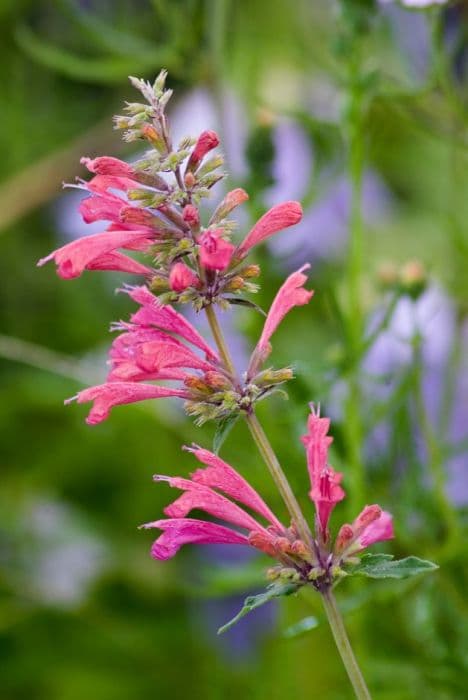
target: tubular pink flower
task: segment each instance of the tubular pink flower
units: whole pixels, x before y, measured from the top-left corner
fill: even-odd
[[[179,262],[172,266],[169,276],[169,285],[172,290],[176,292],[182,292],[189,287],[196,287],[199,285],[200,281],[197,275],[187,266],[183,262]]]
[[[205,449],[196,446],[188,449],[199,461],[208,467],[204,469],[198,469],[191,474],[191,479],[196,482],[222,491],[230,497],[248,507],[266,519],[273,526],[279,530],[283,529],[282,525],[260,496],[239,473],[213,453]]]
[[[277,232],[295,224],[301,220],[302,216],[302,208],[299,202],[293,201],[288,201],[273,207],[260,218],[237,249],[236,254],[236,258],[243,258],[251,248]]]
[[[80,276],[85,269],[115,269],[106,267],[100,268],[92,267],[102,261],[103,257],[119,248],[139,250],[148,248],[152,242],[148,237],[148,233],[144,231],[134,231],[125,230],[121,231],[108,231],[88,236],[74,241],[54,251],[46,257],[38,261],[37,265],[41,266],[54,259],[58,267],[57,274],[64,279],[70,279]]]
[[[90,191],[102,195],[108,194],[108,189],[114,189],[121,190],[125,192],[136,187],[141,187],[140,183],[137,182],[131,178],[113,175],[95,175],[91,180],[86,183],[86,188]]]
[[[215,148],[219,145],[219,138],[215,131],[203,131],[200,135],[187,163],[187,171],[189,172],[194,170],[207,153]]]
[[[131,316],[132,323],[142,326],[156,327],[162,330],[177,334],[188,342],[204,351],[208,358],[219,361],[219,357],[215,351],[210,347],[194,327],[179,313],[174,308],[169,305],[163,305],[145,286],[135,287],[128,286],[123,290],[135,301],[141,305],[141,308]]]
[[[100,270],[119,271],[134,274],[149,275],[153,273],[152,269],[127,256],[117,252],[111,252],[94,259],[95,260],[86,266],[86,270]]]
[[[98,175],[107,175],[120,176],[128,178],[133,178],[135,171],[128,163],[114,157],[103,156],[92,159],[83,156],[79,161],[91,172]]]
[[[307,304],[313,295],[314,291],[309,291],[303,288],[307,278],[303,271],[309,269],[310,265],[306,264],[289,276],[279,290],[271,306],[266,319],[262,333],[255,349],[252,355],[248,371],[248,376],[251,377],[255,374],[258,368],[266,359],[271,351],[269,340],[285,316],[293,307]]]
[[[143,525],[144,529],[155,528],[163,530],[163,534],[154,542],[151,551],[152,557],[159,560],[166,560],[172,558],[184,544],[235,544],[248,545],[249,541],[246,536],[226,527],[213,523],[195,519],[185,518],[177,519],[163,519]]]
[[[86,420],[89,425],[95,425],[105,420],[109,415],[111,410],[114,406],[133,403],[145,400],[169,397],[189,398],[187,392],[175,389],[145,384],[141,384],[130,382],[111,382],[88,388],[80,392],[75,396],[65,401],[66,404],[76,399],[78,403],[95,402]]]
[[[342,474],[334,471],[328,464],[328,449],[332,441],[331,437],[327,435],[330,423],[329,419],[320,417],[311,405],[311,413],[308,419],[308,434],[300,438],[306,449],[308,468],[312,488],[309,494],[315,505],[321,532],[326,540],[327,536],[329,518],[336,504],[344,498],[345,494],[340,485]]]
[[[199,247],[200,263],[204,269],[222,271],[228,267],[235,249],[235,246],[222,238],[223,229],[206,230],[198,239]]]
[[[79,211],[85,223],[92,223],[101,220],[119,222],[119,216],[121,211],[127,204],[124,200],[116,196],[107,194],[106,196],[93,195],[82,200],[79,206]]]
[[[184,490],[183,494],[171,504],[164,509],[164,513],[173,518],[185,517],[192,509],[200,509],[212,516],[236,526],[242,527],[249,531],[261,531],[268,534],[263,526],[258,523],[255,519],[240,507],[221,494],[209,487],[191,480],[178,477],[154,476],[155,481],[167,481],[172,487]]]
[[[364,528],[355,541],[359,544],[360,548],[366,548],[377,542],[391,539],[394,537],[393,520],[392,515],[376,506],[380,512],[377,518],[370,521]],[[353,524],[353,528],[362,516],[362,513]],[[367,508],[372,508],[372,506],[366,506],[363,512],[364,513]]]

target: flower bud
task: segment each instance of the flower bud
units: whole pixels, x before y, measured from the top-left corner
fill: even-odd
[[[352,526],[348,524],[344,524],[340,529],[336,538],[334,550],[336,554],[340,554],[347,549],[347,548],[353,540],[355,535]]]
[[[165,153],[167,149],[166,145],[162,136],[156,129],[154,126],[147,123],[142,125],[141,130],[142,136],[147,140],[161,153]]]
[[[189,204],[184,207],[183,212],[183,220],[193,229],[198,229],[200,222],[200,218],[198,209],[193,205]]]
[[[413,260],[406,263],[403,267],[400,274],[400,283],[404,292],[414,299],[417,299],[425,289],[427,285],[427,273],[422,263],[417,260]]]
[[[169,285],[172,290],[176,292],[182,292],[189,287],[196,287],[200,281],[197,275],[187,266],[183,262],[178,262],[172,266],[169,275]]]
[[[193,173],[189,172],[185,174],[184,181],[185,186],[190,190],[194,187],[196,183],[196,179]]]
[[[214,389],[220,391],[228,391],[232,390],[232,383],[222,374],[218,372],[212,371],[207,371],[204,375],[204,379],[205,383]]]
[[[218,206],[210,219],[210,224],[218,223],[227,217],[230,212],[249,198],[248,194],[241,188],[238,188],[230,192],[229,192]]]
[[[275,370],[270,368],[261,372],[252,379],[252,381],[257,387],[262,388],[274,384],[278,384],[294,378],[293,370],[290,368],[286,368]]]
[[[184,385],[193,392],[197,395],[209,396],[212,392],[211,388],[207,386],[203,380],[198,377],[193,376],[189,376],[184,379]]]
[[[362,511],[356,519],[353,525],[355,530],[360,530],[367,527],[381,516],[382,510],[379,505],[373,504],[375,505],[366,505]]]
[[[254,547],[262,551],[268,555],[276,558],[277,553],[275,548],[270,537],[263,533],[254,531],[248,535],[249,544]]]
[[[260,274],[260,266],[255,264],[252,264],[247,266],[241,270],[241,274],[245,279],[249,279],[258,277]]]
[[[187,173],[194,170],[209,151],[215,148],[219,145],[219,138],[215,131],[204,131],[199,137],[187,164]]]
[[[229,280],[229,281],[225,288],[225,291],[232,292],[241,290],[245,285],[245,282],[242,276],[237,275],[233,277]]]

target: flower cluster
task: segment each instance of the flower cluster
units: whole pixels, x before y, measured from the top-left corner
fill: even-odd
[[[55,259],[59,275],[66,280],[77,277],[85,270],[115,270],[144,276],[150,289],[164,302],[191,303],[198,310],[215,303],[225,308],[241,294],[256,291],[258,287],[252,281],[260,272],[258,265],[248,264],[245,259],[251,249],[273,234],[300,221],[303,210],[298,202],[286,202],[272,208],[254,225],[243,241],[236,245],[232,240],[236,223],[228,218],[233,210],[248,199],[247,193],[239,188],[227,193],[212,214],[205,227],[202,223],[199,205],[202,199],[209,196],[211,188],[226,175],[218,170],[223,162],[222,155],[208,156],[220,143],[214,131],[205,131],[197,139],[185,138],[175,149],[172,144],[165,108],[172,91],[164,89],[166,74],[164,70],[152,86],[144,81],[132,79],[133,84],[140,90],[148,103],[127,103],[128,116],[116,117],[116,127],[125,129],[124,139],[128,141],[142,140],[150,145],[150,150],[131,165],[113,157],[83,158],[82,162],[94,176],[89,182],[81,181],[75,186],[90,193],[82,202],[79,210],[86,223],[101,221],[109,223],[104,231],[69,243],[39,261],[39,265]],[[120,250],[144,252],[150,259],[150,264],[144,264],[125,254]]]
[[[164,305],[144,286],[134,287],[128,286],[123,290],[141,307],[131,317],[129,323],[119,322],[113,327],[122,332],[113,342],[110,352],[110,371],[106,383],[83,390],[75,398],[80,403],[93,401],[93,407],[87,419],[88,424],[96,424],[107,418],[112,406],[172,396],[184,399],[187,413],[195,416],[199,424],[211,419],[222,419],[241,411],[250,412],[255,402],[264,398],[293,376],[291,368],[275,369],[261,369],[271,350],[269,340],[284,316],[292,307],[307,303],[313,294],[302,287],[306,279],[302,268],[289,276],[278,292],[267,317],[259,340],[253,352],[247,371],[241,379],[234,376],[222,363],[217,352],[210,347],[194,327],[170,305]],[[167,387],[147,383],[156,380],[173,380],[178,386]]]
[[[124,139],[128,141],[142,140],[150,144],[150,150],[132,165],[112,157],[83,158],[82,162],[94,176],[87,182],[80,180],[77,186],[90,194],[79,205],[85,223],[104,221],[104,231],[70,242],[39,261],[39,266],[52,259],[56,262],[59,276],[65,279],[77,278],[86,270],[114,270],[143,276],[145,284],[124,289],[140,307],[127,323],[114,324],[114,330],[123,331],[112,345],[110,356],[111,370],[105,384],[89,388],[74,397],[80,402],[94,401],[87,423],[94,424],[104,420],[115,405],[170,396],[186,399],[185,408],[200,424],[209,419],[221,420],[240,411],[250,411],[254,402],[263,398],[293,376],[291,368],[275,370],[262,367],[270,351],[269,341],[280,320],[293,306],[307,303],[313,293],[303,288],[306,265],[290,277],[278,292],[247,370],[240,379],[221,363],[216,351],[210,348],[196,330],[171,304],[191,303],[197,311],[215,304],[225,308],[232,303],[251,303],[238,296],[258,289],[251,280],[259,275],[259,266],[245,261],[251,249],[273,234],[298,222],[303,214],[298,202],[286,202],[274,207],[261,217],[240,243],[233,243],[234,222],[228,218],[233,209],[249,198],[242,188],[228,192],[212,213],[206,226],[202,225],[199,203],[224,174],[217,172],[223,161],[220,156],[207,157],[220,144],[215,131],[205,131],[196,139],[186,138],[174,149],[164,108],[172,92],[164,88],[166,74],[163,70],[153,85],[137,79],[131,79],[148,103],[127,103],[128,115],[116,117],[116,127],[125,129]],[[121,250],[145,253],[150,263],[140,262]],[[172,380],[176,385],[162,386],[146,383],[155,380]],[[191,346],[205,354],[202,358]]]
[[[289,580],[299,586],[310,583],[319,590],[325,590],[337,579],[346,574],[346,565],[356,563],[356,555],[372,544],[393,538],[392,516],[377,505],[367,505],[353,522],[342,525],[333,543],[329,528],[329,520],[335,505],[346,496],[340,484],[343,474],[335,472],[328,462],[328,449],[333,439],[328,435],[329,419],[323,418],[312,408],[308,421],[308,432],[302,439],[305,447],[311,486],[310,497],[315,506],[315,530],[309,541],[301,539],[294,522],[288,528],[282,524],[259,495],[238,472],[212,452],[198,447],[188,448],[205,467],[197,470],[187,479],[177,477],[155,476],[155,481],[166,481],[172,487],[182,490],[183,494],[164,510],[168,518],[145,524],[143,528],[156,528],[164,531],[152,546],[152,557],[162,560],[172,558],[185,543],[224,543],[250,545],[278,561],[278,565],[268,571],[269,579]],[[241,530],[229,528],[221,524],[185,517],[194,509],[202,510],[215,518]],[[245,508],[254,513],[254,518]]]

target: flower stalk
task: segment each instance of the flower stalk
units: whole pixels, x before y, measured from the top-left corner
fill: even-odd
[[[371,696],[368,689],[361,671],[358,664],[345,628],[343,619],[332,590],[329,589],[323,592],[322,597],[323,603],[329,624],[338,650],[356,696],[360,700],[370,700]]]

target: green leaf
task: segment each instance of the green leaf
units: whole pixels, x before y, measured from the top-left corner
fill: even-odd
[[[299,586],[294,583],[288,582],[280,584],[276,583],[272,584],[261,594],[254,596],[250,596],[245,599],[243,607],[235,617],[227,623],[218,629],[218,634],[221,634],[229,629],[243,617],[255,609],[275,598],[290,595],[298,590]]]
[[[245,306],[252,309],[256,311],[265,317],[267,316],[266,312],[258,305],[251,301],[246,299],[234,297],[225,297],[226,301],[227,301],[231,304],[236,305]]]
[[[213,453],[218,454],[221,447],[228,435],[239,418],[239,414],[234,414],[224,419],[217,424],[216,431],[213,440]]]
[[[318,627],[320,623],[317,617],[313,616],[307,616],[298,622],[290,626],[282,633],[285,638],[294,638],[302,635],[309,631]]]
[[[403,579],[438,569],[438,565],[431,562],[414,556],[410,556],[399,560],[394,560],[392,555],[384,554],[367,554],[362,557],[360,562],[346,572],[350,575],[360,575],[376,579],[389,578]]]

